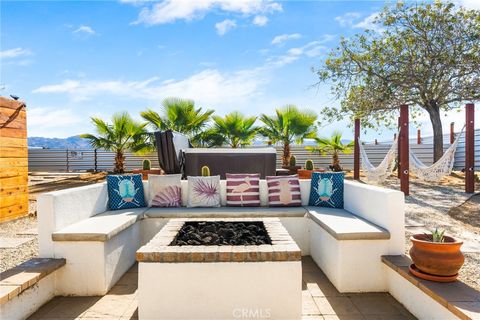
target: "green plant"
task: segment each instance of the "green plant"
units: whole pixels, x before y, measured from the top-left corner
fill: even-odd
[[[210,170],[208,166],[203,166],[201,169],[201,175],[205,177],[210,176]]]
[[[347,144],[343,144],[342,139],[342,133],[339,131],[334,131],[330,138],[314,138],[317,144],[317,147],[306,147],[306,149],[312,151],[310,152],[321,154],[319,155],[324,155],[328,154],[332,155],[332,167],[333,171],[342,171],[340,164],[339,154],[342,153],[347,154],[352,152],[354,147],[354,142],[352,141]]]
[[[313,170],[314,168],[314,164],[312,160],[311,159],[307,159],[309,160],[306,160],[305,165],[305,169],[308,170]]]
[[[232,112],[222,117],[216,116],[212,116],[214,123],[210,130],[205,131],[214,136],[214,139],[207,137],[207,140],[215,140],[215,138],[220,137],[219,142],[223,145],[228,145],[233,148],[235,148],[250,145],[257,134],[258,128],[253,125],[255,124],[257,117],[247,117],[239,112]]]
[[[323,66],[317,72],[321,83],[331,84],[333,93],[340,102],[340,109],[336,106],[322,109],[327,121],[338,121],[346,116],[361,118],[363,128],[377,128],[383,125],[395,126],[398,113],[398,106],[404,103],[409,104],[412,118],[421,115],[420,111],[427,111],[432,124],[434,137],[434,162],[443,155],[443,136],[441,114],[459,106],[463,101],[474,101],[480,98],[479,86],[480,82],[480,43],[479,39],[480,21],[480,11],[455,5],[456,1],[446,1],[396,1],[397,5],[387,5],[384,10],[377,14],[368,30],[360,34],[342,38],[339,44],[326,58]]]
[[[287,167],[289,164],[289,160],[291,155],[290,146],[291,142],[302,143],[304,139],[316,137],[317,132],[317,128],[315,124],[317,117],[316,113],[308,110],[300,110],[294,105],[287,105],[276,110],[276,114],[272,116],[262,114],[260,118],[264,125],[259,131],[260,134],[268,138],[273,143],[281,142],[283,150],[282,159],[282,166]]]
[[[289,163],[289,164],[291,167],[295,167],[296,165],[296,157],[292,155],[290,158]]]
[[[93,116],[91,120],[97,130],[97,135],[91,134],[81,134],[80,137],[90,140],[91,146],[96,149],[102,149],[115,152],[115,158],[114,173],[124,173],[125,151],[130,150],[136,153],[141,154],[151,150],[151,144],[147,143],[148,134],[145,128],[147,124],[137,122],[126,112],[114,114],[111,119],[112,123],[108,123],[101,119]]]
[[[144,159],[142,163],[143,170],[150,170],[151,168],[151,161],[148,159]]]
[[[441,230],[440,232],[437,228],[435,230],[431,232],[432,238],[432,242],[441,243],[445,242],[444,241],[444,236],[445,230]]]
[[[214,111],[210,110],[203,111],[202,108],[195,108],[195,102],[192,100],[170,97],[162,100],[162,109],[160,114],[150,109],[142,112],[140,114],[150,125],[155,130],[166,130],[170,129],[177,132],[187,135],[194,146],[196,146],[199,138],[199,134],[205,129]]]

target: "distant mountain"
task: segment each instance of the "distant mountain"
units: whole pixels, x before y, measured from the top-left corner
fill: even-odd
[[[74,136],[66,138],[56,138],[34,137],[28,137],[28,146],[32,148],[36,148],[59,149],[92,149],[88,140],[81,138],[78,136]]]

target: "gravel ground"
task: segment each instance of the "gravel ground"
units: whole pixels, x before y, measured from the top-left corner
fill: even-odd
[[[22,244],[16,248],[0,248],[0,272],[16,266],[17,265],[29,259],[38,255],[38,239],[37,235],[21,235],[17,234],[37,227],[37,221],[35,216],[29,216],[0,224],[0,236],[26,238],[24,237],[33,238],[32,240]]]
[[[455,173],[451,176],[446,178],[439,184],[423,183],[416,180],[411,180],[411,195],[406,198],[406,234],[405,241],[407,254],[410,247],[410,236],[414,233],[423,233],[436,228],[445,229],[447,234],[452,235],[463,240],[466,260],[458,278],[480,292],[480,194],[473,196],[464,193],[463,177],[461,173]],[[16,220],[0,224],[0,236],[17,237],[33,237],[34,239],[14,249],[0,249],[0,271],[4,271],[38,255],[38,241],[36,235],[20,235],[17,234],[36,227],[36,196],[43,192],[68,188],[103,181],[104,174],[88,174],[76,177],[36,176],[31,178],[30,197],[30,216]],[[399,189],[398,179],[392,177],[384,183],[385,187]],[[480,189],[479,185],[476,190]]]

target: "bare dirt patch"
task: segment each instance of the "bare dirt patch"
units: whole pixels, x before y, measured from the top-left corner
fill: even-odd
[[[470,225],[473,227],[480,228],[480,194],[476,194],[469,199],[460,206],[451,208],[448,212],[448,215],[452,217],[452,218]]]

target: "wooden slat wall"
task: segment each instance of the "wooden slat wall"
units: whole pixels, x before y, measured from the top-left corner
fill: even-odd
[[[23,102],[7,99],[0,96],[0,222],[14,219],[28,214],[28,153],[27,142],[26,119],[26,111]]]

